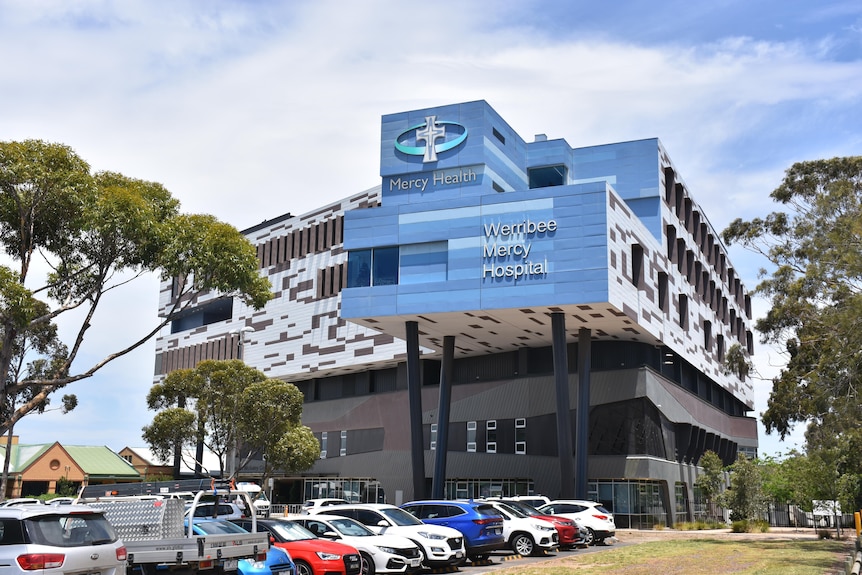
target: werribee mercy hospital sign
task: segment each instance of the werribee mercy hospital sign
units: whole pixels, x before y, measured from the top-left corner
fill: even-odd
[[[527,219],[521,222],[509,224],[495,223],[487,223],[483,225],[484,244],[483,249],[483,263],[482,278],[502,279],[511,278],[516,281],[527,276],[545,276],[548,271],[547,257],[540,261],[530,259],[534,239],[540,234],[554,233],[558,228],[555,220],[540,221],[536,222]]]
[[[555,219],[532,222],[529,218],[519,222],[505,224],[501,222],[484,223],[481,231],[484,239],[482,250],[482,278],[502,280],[509,279],[516,281],[526,277],[545,276],[548,272],[547,257],[539,261],[530,258],[535,237],[553,233],[558,229]],[[408,156],[422,156],[422,163],[438,162],[438,153],[455,149],[467,140],[468,129],[453,121],[438,121],[436,115],[426,116],[424,123],[412,126],[397,136],[394,145],[396,150]],[[418,191],[423,193],[431,186],[432,190],[442,187],[477,182],[482,169],[480,165],[452,169],[436,170],[430,174],[390,177],[388,191]],[[456,127],[456,137],[447,140],[447,127]],[[424,145],[410,145],[411,139],[417,144],[423,141]]]

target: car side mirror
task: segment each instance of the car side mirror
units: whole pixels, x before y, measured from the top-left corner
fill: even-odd
[[[328,539],[339,539],[340,537],[338,533],[334,531],[330,530],[326,530],[321,536]]]
[[[388,523],[384,520],[380,520],[377,524],[378,527],[384,527],[382,528],[388,527]]]

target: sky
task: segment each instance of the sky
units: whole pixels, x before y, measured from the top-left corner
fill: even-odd
[[[775,208],[769,197],[793,162],[862,154],[862,2],[849,1],[717,0],[712,2],[619,0],[613,3],[576,0],[439,0],[435,2],[304,0],[0,0],[0,141],[39,139],[69,145],[97,171],[108,170],[164,184],[189,213],[210,213],[241,230],[288,212],[299,215],[379,184],[380,120],[383,114],[484,99],[528,142],[539,132],[575,147],[659,137],[692,195],[718,232],[736,218],[762,217]],[[154,346],[152,341],[63,392],[77,394],[80,405],[67,415],[55,410],[26,417],[14,428],[23,443],[59,442],[70,445],[142,446],[141,428],[153,419],[144,399],[153,380]],[[158,278],[146,276],[116,291],[94,320],[75,370],[81,370],[156,326]],[[771,378],[781,366],[782,355],[768,345],[756,344],[755,416],[766,408]],[[765,262],[733,245],[729,256],[748,289],[752,289]],[[773,455],[802,444],[802,427],[784,441],[760,431],[760,454]],[[764,316],[768,302],[754,299],[754,318]]]

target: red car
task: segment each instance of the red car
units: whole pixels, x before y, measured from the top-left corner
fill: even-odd
[[[500,502],[512,507],[526,515],[547,521],[552,523],[557,530],[559,538],[559,544],[561,548],[572,548],[586,545],[586,539],[581,535],[579,527],[572,519],[559,516],[543,514],[534,507],[525,503],[517,501],[502,499]]]
[[[289,520],[277,519],[257,519],[257,531],[269,531],[271,544],[288,551],[296,566],[296,575],[358,575],[361,570],[361,556],[355,548],[347,545],[318,537],[297,523]],[[251,530],[251,519],[233,520],[233,522],[247,530]]]

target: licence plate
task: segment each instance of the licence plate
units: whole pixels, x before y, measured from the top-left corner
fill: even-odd
[[[457,551],[456,554],[456,558],[460,558],[459,559],[463,557],[463,553],[461,551]]]
[[[416,558],[412,558],[414,559],[410,559],[410,566],[413,567],[417,567],[421,565],[420,559]]]
[[[226,559],[223,563],[223,569],[226,571],[236,571],[238,567],[238,559]]]

